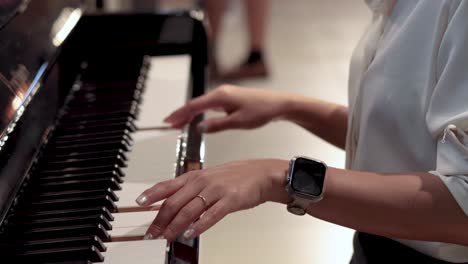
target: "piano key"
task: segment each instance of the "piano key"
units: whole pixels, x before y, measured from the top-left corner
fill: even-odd
[[[63,119],[61,119],[61,122],[73,122],[77,120],[97,120],[111,118],[130,117],[134,119],[136,118],[131,112],[123,110],[118,110],[120,111],[105,111],[83,114],[85,113],[79,113],[79,112],[75,114],[70,113],[66,113]]]
[[[157,215],[158,211],[146,211],[144,212],[116,213],[114,215],[114,220],[112,224],[112,230],[108,232],[112,238],[133,237],[143,237],[151,224]]]
[[[27,263],[48,263],[60,261],[67,261],[67,263],[71,263],[68,261],[78,261],[83,260],[83,262],[74,262],[77,263],[90,263],[87,261],[96,262],[101,262],[104,260],[102,254],[96,247],[92,246],[83,246],[81,247],[61,248],[57,249],[41,250],[35,250],[23,252],[16,255],[15,258],[18,262]]]
[[[109,165],[103,164],[105,165],[101,165],[92,167],[88,167],[84,168],[78,167],[63,168],[57,169],[48,169],[48,168],[41,170],[37,173],[38,177],[49,176],[58,176],[70,174],[69,175],[77,174],[94,172],[97,173],[103,172],[107,172],[111,171],[117,173],[120,177],[124,177],[125,176],[119,166],[115,164],[111,164]]]
[[[118,135],[113,135],[109,136],[103,135],[95,135],[83,137],[78,137],[66,139],[58,139],[51,142],[49,142],[55,146],[63,145],[67,145],[73,143],[85,142],[88,143],[96,142],[102,140],[108,141],[113,140],[124,140],[130,144],[134,141],[127,135],[121,133]]]
[[[93,158],[77,159],[72,158],[68,160],[49,161],[45,160],[41,164],[39,168],[55,169],[59,170],[65,168],[80,168],[95,167],[101,165],[116,165],[120,167],[126,167],[127,162],[123,158],[118,155],[114,156],[107,156],[97,158]]]
[[[104,105],[86,104],[82,105],[79,107],[66,109],[70,115],[77,115],[75,114],[83,115],[90,114],[98,112],[107,112],[126,111],[130,113],[134,113],[134,112],[138,106],[138,102],[134,101],[129,101],[129,102],[109,104]]]
[[[48,182],[60,182],[66,180],[77,180],[98,179],[104,179],[111,178],[115,179],[118,183],[122,183],[123,181],[120,175],[113,171],[109,172],[100,172],[98,173],[94,172],[78,174],[68,174],[60,176],[49,176],[37,177],[34,179],[35,181]]]
[[[36,200],[41,200],[56,199],[57,197],[64,198],[75,198],[79,197],[100,196],[108,196],[111,200],[115,202],[119,200],[119,197],[109,188],[105,189],[88,190],[80,191],[70,191],[48,192],[41,192],[30,194],[28,194]]]
[[[66,248],[84,246],[92,246],[96,247],[99,251],[103,252],[107,250],[107,248],[100,238],[96,236],[83,236],[81,237],[71,237],[55,239],[42,240],[38,240],[20,241],[21,245],[23,251],[28,250],[28,251],[32,250],[36,250],[56,248]]]
[[[59,163],[66,163],[76,161],[92,160],[113,159],[121,161],[124,165],[127,160],[126,154],[123,150],[119,149],[116,151],[106,151],[89,153],[89,152],[85,154],[81,153],[73,153],[69,156],[65,155],[61,155],[50,158],[44,158],[40,161],[48,164]]]
[[[104,259],[104,264],[126,264],[130,263],[147,264],[162,264],[166,263],[167,245],[167,240],[144,240],[142,241],[118,242],[106,243],[107,251],[103,253]]]
[[[57,131],[57,133],[61,134],[78,133],[87,133],[105,131],[113,131],[117,130],[119,131],[128,130],[132,132],[136,130],[136,128],[132,121],[121,121],[123,122],[119,122],[110,124],[100,124],[88,126],[87,125],[75,126],[69,125],[71,126],[61,126]]]
[[[101,207],[91,206],[93,207],[73,209],[68,208],[64,210],[53,210],[37,211],[33,211],[25,212],[29,219],[35,219],[54,218],[62,217],[85,216],[103,214],[109,222],[115,220],[111,213],[107,208],[102,206]],[[23,212],[23,216],[25,215]],[[21,217],[21,212],[20,215]]]
[[[37,219],[28,219],[24,221],[17,223],[22,227],[28,226],[38,228],[67,226],[89,224],[99,224],[103,226],[107,230],[111,230],[112,226],[105,216],[101,214],[101,215],[82,216],[68,217],[59,218]]]
[[[44,239],[50,239],[66,237],[83,236],[89,236],[93,235],[98,236],[101,240],[105,242],[110,240],[110,236],[106,229],[102,225],[98,224],[85,224],[83,225],[77,225],[56,227],[34,228],[24,228],[21,233],[18,233],[17,236],[22,239],[24,238],[33,240]]]
[[[58,153],[51,153],[49,152],[42,156],[41,159],[46,160],[54,160],[72,158],[86,158],[101,157],[105,155],[107,156],[110,155],[115,155],[126,161],[128,160],[127,157],[126,151],[122,149],[117,147],[117,148],[102,150],[85,149],[78,152]]]
[[[122,142],[105,142],[92,144],[74,145],[66,147],[58,147],[54,148],[52,153],[55,154],[64,155],[68,153],[81,152],[86,152],[92,149],[95,151],[114,149],[120,149],[125,151],[129,151],[131,148],[131,146],[127,145],[125,141],[120,141]]]
[[[33,201],[19,208],[19,210],[24,211],[38,211],[45,210],[43,211],[52,210],[65,210],[75,208],[86,208],[95,206],[96,207],[104,207],[110,211],[114,211],[116,207],[115,203],[110,197],[106,196],[96,196],[94,197],[85,197],[71,198],[61,199],[43,200]]]
[[[72,190],[92,190],[100,188],[110,188],[113,190],[118,190],[122,189],[120,185],[115,179],[111,178],[109,179],[97,179],[77,181],[76,180],[68,181],[58,182],[38,183],[38,187],[45,191],[51,191]]]
[[[175,177],[176,161],[179,154],[178,144],[181,133],[180,131],[139,131],[134,134],[134,144],[130,153],[129,152],[127,167],[122,170],[126,176],[125,183],[136,182],[145,182],[154,184],[159,181],[170,179]]]
[[[187,89],[189,82],[191,60],[190,56],[184,55],[178,55],[174,56],[166,56],[152,57],[150,60],[150,66],[147,78],[144,85],[146,87],[144,97],[140,107],[141,109],[140,116],[136,123],[136,127],[151,127],[164,125],[163,120],[167,115],[174,111],[176,107],[182,106],[186,101],[188,96]]]
[[[60,124],[60,129],[74,129],[72,128],[78,129],[87,128],[104,127],[117,124],[128,123],[133,123],[134,119],[130,117],[122,118],[114,119],[105,119],[88,121],[74,122],[65,122]]]
[[[94,125],[103,122],[109,123],[113,123],[125,121],[131,122],[135,121],[134,117],[127,115],[128,116],[114,117],[104,117],[92,119],[87,118],[83,118],[67,119],[62,120],[60,125]]]
[[[116,203],[117,208],[124,208],[139,207],[137,203],[135,201],[138,196],[144,191],[147,189],[151,188],[157,181],[153,182],[127,182],[123,184],[123,186],[122,190],[116,191],[115,194],[119,197],[119,201],[117,202]],[[167,178],[168,180],[172,177],[168,176]]]

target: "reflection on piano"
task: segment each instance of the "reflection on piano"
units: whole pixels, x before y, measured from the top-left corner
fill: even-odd
[[[176,177],[189,170],[201,169],[204,155],[203,137],[195,130],[201,115],[183,130],[160,129],[162,117],[189,99],[204,93],[207,58],[206,36],[200,12],[169,14],[86,14],[80,6],[81,1],[42,1],[34,0],[16,13],[0,19],[0,111],[0,263],[119,263],[198,263],[199,238],[188,241],[182,238],[170,243],[163,240],[143,240],[143,235],[157,213],[157,207],[141,208],[134,201],[140,193],[159,181]],[[16,69],[22,69],[20,77]]]

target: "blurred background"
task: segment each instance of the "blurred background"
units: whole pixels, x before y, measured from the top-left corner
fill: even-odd
[[[348,70],[351,54],[360,37],[371,18],[371,14],[363,0],[254,0],[246,1],[242,0],[208,1],[181,0],[147,1],[113,0],[100,2],[103,8],[109,11],[131,10],[136,11],[165,11],[195,8],[205,10],[209,22],[218,17],[219,25],[209,24],[210,29],[218,29],[211,36],[211,88],[226,82],[243,86],[272,90],[286,90],[347,105],[347,92]],[[348,263],[352,252],[352,230],[309,217],[299,217],[288,214],[284,205],[265,204],[257,208],[233,214],[202,235],[201,242],[200,262],[204,264],[257,263]],[[255,131],[229,131],[206,136],[206,167],[234,160],[253,158],[276,158],[289,159],[295,155],[305,155],[323,160],[330,166],[343,168],[345,160],[344,152],[326,143],[302,129],[287,123],[275,122]],[[248,10],[262,5],[265,12]],[[257,34],[249,29],[256,27]],[[214,15],[210,9],[218,10]]]

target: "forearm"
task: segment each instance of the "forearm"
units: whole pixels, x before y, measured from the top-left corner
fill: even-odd
[[[283,119],[290,121],[300,126],[328,142],[342,149],[345,148],[346,135],[348,118],[348,108],[344,106],[311,98],[299,97],[289,97],[284,112]]]
[[[384,175],[362,172],[342,170],[330,168],[326,178],[324,199],[318,203],[311,205],[307,212],[313,216],[337,224],[361,231],[384,236],[403,239],[437,241],[459,244],[468,245],[468,217],[464,214],[440,179],[428,173],[412,173],[396,175]]]

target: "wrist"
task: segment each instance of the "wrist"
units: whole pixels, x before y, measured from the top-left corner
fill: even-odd
[[[311,117],[309,111],[304,111],[312,106],[314,109],[317,104],[317,100],[300,96],[293,94],[289,94],[291,95],[286,96],[284,101],[282,105],[282,109],[280,119],[288,121],[297,123],[302,121],[304,114],[308,113],[307,116],[309,118]]]
[[[264,192],[264,200],[273,202],[286,204],[290,202],[291,198],[287,192],[285,188],[287,183],[287,175],[289,167],[289,160],[274,160],[273,165],[269,166],[269,170],[267,173],[268,177],[266,190]]]

